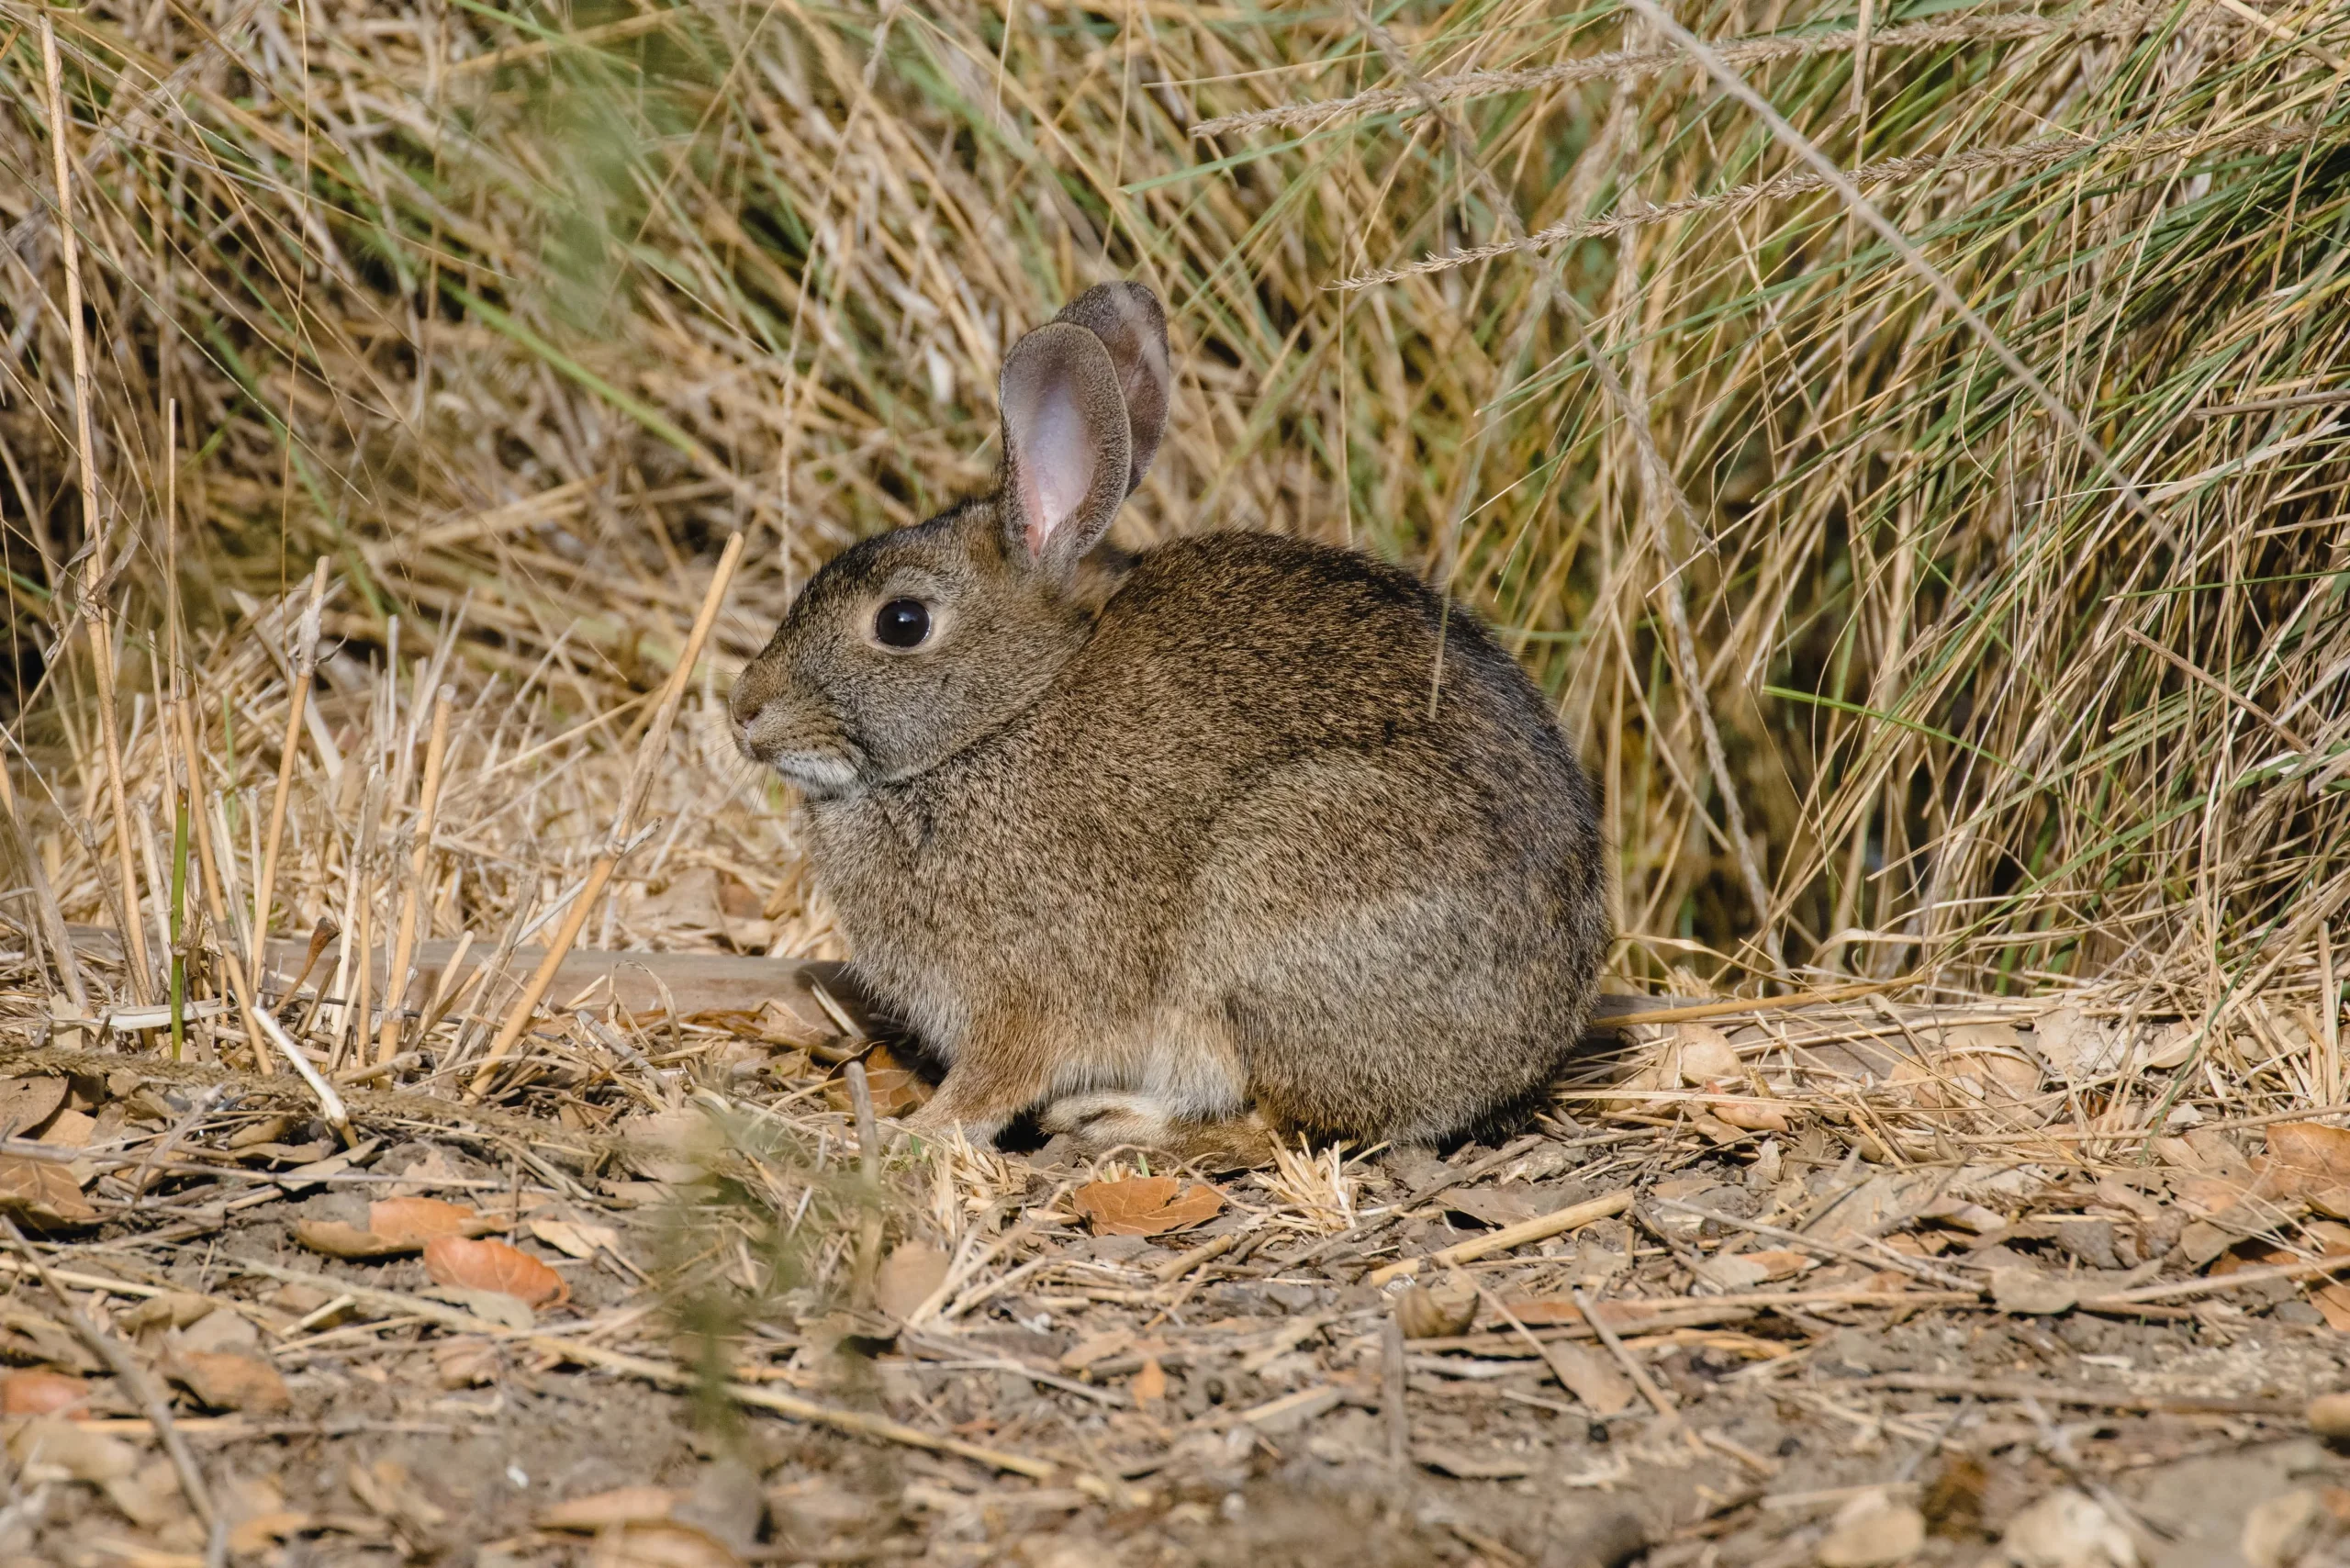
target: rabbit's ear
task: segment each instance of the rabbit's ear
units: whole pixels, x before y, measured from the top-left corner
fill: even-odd
[[[1128,488],[1131,444],[1125,406],[1113,356],[1100,337],[1075,323],[1057,321],[1034,330],[1016,343],[1006,359],[1000,380],[1005,470],[1002,488],[1006,539],[1014,551],[1057,576],[1066,576],[1108,528]]]
[[[1168,409],[1171,375],[1165,314],[1154,293],[1139,283],[1117,282],[1093,286],[1066,307],[1056,319],[1083,326],[1104,342],[1117,372],[1130,431],[1129,493],[1141,483],[1163,433]]]

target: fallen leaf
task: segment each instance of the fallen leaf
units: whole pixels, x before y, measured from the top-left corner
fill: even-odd
[[[2016,1315],[2050,1316],[2069,1312],[2076,1304],[2080,1294],[2074,1284],[2029,1267],[2014,1266],[1992,1270],[1991,1285],[1994,1302],[2001,1311]]]
[[[559,1274],[545,1264],[505,1242],[445,1235],[428,1241],[422,1250],[427,1275],[440,1285],[509,1294],[532,1306],[559,1304],[568,1299],[568,1286]]]
[[[1787,1108],[1778,1102],[1748,1099],[1737,1101],[1718,1101],[1710,1105],[1711,1114],[1722,1122],[1741,1131],[1784,1133],[1791,1128]]]
[[[627,1485],[587,1496],[557,1502],[538,1513],[536,1523],[543,1529],[591,1532],[631,1524],[666,1521],[680,1497],[679,1492],[658,1485]]]
[[[35,1076],[0,1080],[0,1137],[25,1137],[59,1111],[63,1104],[70,1088],[66,1078],[55,1076]]]
[[[181,1518],[193,1522],[193,1516],[186,1507],[178,1479],[170,1460],[159,1455],[147,1460],[134,1475],[106,1481],[101,1487],[110,1503],[144,1529],[158,1530]]]
[[[1924,1516],[1910,1505],[1893,1501],[1883,1491],[1872,1490],[1854,1497],[1839,1511],[1817,1550],[1817,1559],[1823,1568],[1874,1568],[1903,1561],[1916,1554],[1924,1545],[1926,1531]]]
[[[615,1227],[553,1218],[533,1218],[528,1222],[531,1232],[537,1239],[576,1259],[585,1260],[593,1259],[599,1248],[618,1254],[621,1235]]]
[[[375,1235],[407,1247],[420,1248],[427,1241],[442,1236],[476,1236],[497,1227],[497,1222],[480,1215],[474,1207],[425,1197],[393,1197],[371,1203],[367,1228]]]
[[[57,1161],[14,1155],[0,1155],[0,1209],[40,1227],[94,1225],[98,1217],[96,1211],[87,1203],[68,1167]]]
[[[909,1318],[946,1280],[950,1260],[946,1251],[919,1241],[908,1241],[895,1248],[878,1268],[875,1280],[875,1302],[882,1311],[901,1321]]]
[[[1432,1284],[1411,1283],[1395,1302],[1394,1312],[1406,1339],[1425,1339],[1447,1338],[1465,1333],[1474,1319],[1479,1298],[1473,1279],[1455,1269]]]
[[[1168,1378],[1160,1362],[1156,1356],[1146,1357],[1131,1383],[1130,1389],[1137,1406],[1148,1406],[1165,1398],[1168,1391]]]
[[[67,1106],[57,1112],[39,1136],[39,1141],[47,1147],[78,1148],[86,1148],[94,1137],[97,1126],[95,1118]]]
[[[22,1468],[17,1484],[30,1486],[43,1480],[59,1479],[95,1484],[129,1477],[140,1469],[140,1451],[118,1439],[55,1417],[36,1417],[11,1432],[6,1444],[9,1454]]]
[[[886,1047],[876,1046],[863,1058],[867,1085],[877,1118],[901,1117],[928,1102],[933,1088],[889,1052]],[[845,1114],[853,1111],[853,1099],[845,1075],[834,1079],[826,1085],[826,1100],[833,1109]]]
[[[2340,1284],[2329,1284],[2311,1292],[2311,1301],[2331,1327],[2339,1332],[2350,1333],[2350,1286]],[[2345,1409],[2345,1428],[2350,1428],[2350,1409]]]
[[[1523,1187],[1459,1189],[1444,1194],[1441,1201],[1448,1210],[1470,1216],[1488,1226],[1503,1228],[1551,1212],[1560,1206],[1557,1199]]]
[[[164,1361],[165,1373],[185,1387],[202,1404],[213,1409],[262,1413],[282,1411],[291,1407],[290,1394],[274,1366],[256,1356],[231,1351],[178,1350]]]
[[[474,1316],[517,1332],[530,1332],[537,1324],[532,1307],[516,1296],[498,1291],[444,1285],[429,1286],[422,1294],[461,1307]]]
[[[206,1304],[210,1310],[185,1321],[185,1326],[173,1341],[176,1348],[206,1352],[232,1351],[252,1354],[261,1353],[263,1344],[260,1331],[253,1322],[241,1312],[207,1300]]]
[[[1185,1184],[1173,1177],[1144,1177],[1085,1184],[1075,1191],[1072,1201],[1098,1234],[1150,1237],[1198,1225],[1214,1216],[1225,1206],[1223,1197],[1213,1186],[1203,1183]]]
[[[2267,1163],[2260,1186],[2280,1196],[2305,1198],[2350,1185],[2350,1131],[2311,1123],[2285,1123],[2269,1126],[2266,1136]]]
[[[432,1349],[435,1376],[442,1388],[454,1390],[483,1385],[496,1381],[500,1362],[496,1344],[476,1338],[439,1341]]]
[[[1130,1330],[1118,1329],[1088,1335],[1060,1357],[1059,1365],[1064,1372],[1080,1372],[1097,1362],[1121,1353],[1132,1344],[1134,1337]]]
[[[1702,1024],[1685,1023],[1677,1026],[1679,1076],[1684,1083],[1693,1087],[1729,1081],[1744,1081],[1744,1074],[1736,1047],[1722,1031]]]
[[[65,1410],[86,1401],[92,1386],[82,1379],[49,1371],[33,1369],[14,1371],[0,1378],[0,1416],[48,1416]]]
[[[1629,1408],[1638,1395],[1635,1386],[1614,1361],[1583,1346],[1566,1341],[1553,1341],[1541,1346],[1544,1360],[1561,1386],[1596,1416],[1606,1417]]]
[[[589,1568],[740,1568],[742,1559],[715,1538],[696,1527],[677,1521],[634,1524],[599,1533],[588,1559]]]
[[[294,1233],[297,1244],[325,1255],[348,1260],[362,1260],[390,1256],[415,1249],[419,1244],[405,1245],[375,1234],[372,1229],[338,1220],[300,1219],[295,1223]]]

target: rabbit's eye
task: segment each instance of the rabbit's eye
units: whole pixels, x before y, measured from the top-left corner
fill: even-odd
[[[926,606],[914,599],[897,599],[885,603],[877,613],[875,630],[876,638],[885,645],[896,648],[912,648],[923,643],[931,631],[931,617]]]

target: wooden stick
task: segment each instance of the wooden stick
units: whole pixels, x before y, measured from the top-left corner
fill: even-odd
[[[2109,1312],[2143,1303],[2174,1300],[2223,1293],[2244,1285],[2332,1275],[2350,1269],[2350,1254],[2339,1254],[2318,1260],[2244,1270],[2228,1274],[2147,1286],[2103,1295],[2081,1297],[2076,1305],[2084,1310]]]
[[[1449,1267],[1556,1236],[1605,1217],[1622,1214],[1631,1206],[1634,1195],[1630,1189],[1624,1189],[1474,1238],[1425,1257],[1401,1260],[1379,1269],[1368,1276],[1368,1282],[1375,1288],[1397,1279],[1413,1277],[1427,1267]]]
[[[397,1055],[410,961],[413,956],[419,913],[424,884],[431,870],[432,835],[435,828],[453,695],[444,685],[435,697],[408,876],[406,881],[392,963],[386,976],[385,1010],[376,1056],[377,1066],[387,1063]]]
[[[315,564],[307,606],[297,628],[288,713],[262,863],[256,887],[249,989],[260,995],[274,881],[306,710],[315,678],[316,653],[329,562],[322,556]]]
[[[1859,1386],[2007,1400],[2038,1399],[2052,1404],[2148,1413],[2230,1414],[2293,1417],[2300,1413],[2300,1405],[2286,1401],[2194,1395],[2142,1395],[2078,1387],[2041,1384],[2021,1379],[2012,1382],[1939,1374],[1887,1372],[1859,1379]]]
[[[586,883],[548,946],[540,965],[516,1000],[465,1092],[467,1101],[477,1101],[487,1092],[500,1064],[518,1044],[610,878],[632,835],[656,768],[662,761],[679,706],[742,553],[744,537],[738,532],[729,537],[677,662],[640,745],[640,753],[601,853],[591,865]]]
[[[40,23],[58,211],[58,230],[67,281],[66,314],[74,387],[76,453],[87,547],[83,587],[106,776],[126,911],[123,935],[128,970],[135,999],[144,1005],[154,1001],[147,950],[140,921],[138,884],[118,723],[110,617],[104,596],[106,585],[106,534],[100,513],[92,429],[92,376],[83,319],[83,300],[77,232],[72,215],[72,188],[61,65],[52,24],[45,9]]]
[[[1953,1291],[1976,1290],[1975,1282],[1889,1249],[1879,1254],[1754,1221],[1740,1219],[1679,1200],[1658,1198],[1657,1205],[1729,1227],[1783,1240],[1798,1247],[1876,1269],[1894,1268]]]

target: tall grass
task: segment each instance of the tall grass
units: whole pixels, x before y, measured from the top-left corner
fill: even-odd
[[[129,689],[162,615],[172,475],[190,614],[231,624],[331,555],[348,582],[327,625],[363,655],[386,644],[388,617],[454,626],[474,665],[548,676],[571,712],[599,711],[664,673],[719,539],[743,529],[752,549],[714,649],[722,670],[752,652],[796,583],[845,540],[917,518],[990,469],[993,375],[1010,341],[1092,280],[1136,275],[1168,298],[1181,368],[1168,445],[1121,529],[1136,543],[1217,525],[1300,532],[1414,563],[1485,611],[1548,688],[1605,786],[1628,975],[1680,985],[1808,969],[2004,989],[2122,971],[2199,998],[2339,974],[2350,888],[2350,12],[2331,5],[2001,6],[1683,3],[1673,13],[1785,117],[1771,128],[1630,9],[1530,4],[903,4],[102,1],[58,10],[95,377],[100,510]],[[92,687],[68,580],[84,545],[35,6],[0,2],[0,443],[18,736],[36,770],[87,745]],[[1790,129],[1844,169],[1906,241],[1897,248],[1798,156]],[[1920,270],[1939,271],[1979,320],[1969,326]]]

